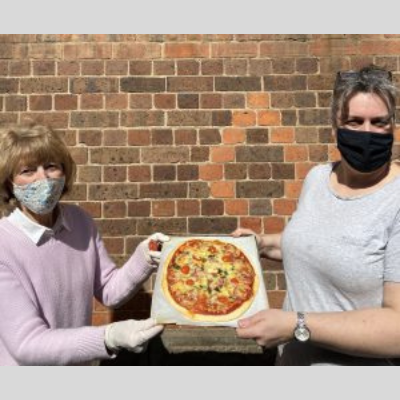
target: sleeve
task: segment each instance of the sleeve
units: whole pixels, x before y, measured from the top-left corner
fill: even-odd
[[[99,233],[93,222],[97,260],[95,283],[95,297],[103,304],[110,307],[117,307],[123,304],[133,297],[154,271],[154,268],[148,265],[146,261],[144,252],[142,246],[139,245],[136,250],[127,262],[120,268],[116,267],[115,263],[111,260],[106,249]]]
[[[400,282],[400,212],[396,217],[395,221],[392,228],[386,248],[385,254],[384,275],[384,282]]]
[[[16,275],[7,267],[0,265],[0,338],[4,347],[11,357],[20,365],[72,365],[87,364],[94,360],[111,358],[106,349],[104,342],[104,327],[86,327],[70,329],[50,329],[40,314],[40,309],[30,297]]]

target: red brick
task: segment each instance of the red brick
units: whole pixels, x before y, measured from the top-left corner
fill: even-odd
[[[185,130],[184,129],[182,130],[176,130],[175,133],[175,144],[178,145],[195,145],[197,140],[197,134],[196,130],[192,129],[194,130],[189,129]]]
[[[295,200],[283,199],[274,199],[273,204],[273,208],[274,214],[288,216],[292,215],[296,209],[296,204],[297,204]]]
[[[129,202],[128,205],[128,215],[131,217],[149,217],[151,213],[151,205],[150,201],[135,201],[133,202]]]
[[[100,146],[102,142],[102,132],[99,130],[84,130],[79,132],[79,143],[83,144],[87,146]]]
[[[262,218],[252,217],[241,217],[239,223],[241,228],[250,229],[256,233],[260,234],[261,232],[262,234]]]
[[[61,59],[62,53],[62,46],[59,44],[54,44],[48,43],[44,44],[40,43],[41,44],[30,44],[28,47],[28,58],[39,59]]]
[[[200,108],[209,109],[218,109],[222,108],[222,96],[221,94],[213,93],[205,93],[200,95]]]
[[[256,113],[253,111],[234,111],[233,114],[233,126],[245,127],[254,126],[256,125]]]
[[[106,182],[125,182],[127,178],[127,168],[124,166],[105,166],[104,169],[103,181]]]
[[[295,165],[296,175],[296,179],[300,179],[303,180],[306,176],[312,167],[313,168],[316,164],[317,163],[303,162],[297,162]]]
[[[305,42],[283,41],[274,41],[269,42],[262,42],[260,45],[260,57],[269,57],[276,56],[280,57],[297,56],[308,56],[309,49],[309,45]]]
[[[200,165],[199,170],[199,176],[201,180],[210,181],[217,181],[222,179],[223,177],[223,167],[224,166],[220,165],[206,164],[208,165]]]
[[[295,133],[293,128],[288,128],[284,127],[286,128],[278,128],[272,129],[271,136],[271,142],[274,143],[293,143],[295,138]]]
[[[200,202],[197,200],[179,200],[177,203],[177,215],[182,217],[191,216],[195,216],[200,215]]]
[[[263,222],[264,224],[264,233],[268,234],[275,233],[281,233],[283,230],[285,225],[285,221],[283,217],[276,217],[272,216],[274,217],[266,217]]]
[[[339,56],[353,55],[359,53],[359,47],[358,42],[353,40],[339,39],[321,39],[310,44],[310,55],[321,56]]]
[[[247,104],[248,108],[255,109],[269,108],[270,102],[269,94],[267,93],[250,93],[248,94],[247,95]]]
[[[157,43],[148,43],[144,44],[140,43],[118,43],[114,45],[114,52],[113,57],[116,59],[129,59],[127,60],[136,59],[157,59],[161,58],[161,53],[162,45]]]
[[[266,294],[268,295],[268,300],[270,308],[281,309],[283,305],[286,293],[285,291],[270,291]]]
[[[128,95],[124,94],[106,94],[105,99],[106,103],[105,104],[105,108],[107,109],[116,110],[127,109],[128,107]]]
[[[151,180],[151,170],[149,166],[130,166],[128,169],[128,178],[130,182],[150,182]]]
[[[244,129],[240,129],[232,128],[233,129],[228,129],[224,130],[223,135],[223,143],[226,144],[236,144],[245,142],[246,136],[245,130]]]
[[[211,185],[211,195],[215,198],[233,198],[235,195],[235,183],[233,182],[213,182]]]
[[[212,58],[239,58],[256,57],[258,52],[258,45],[255,43],[212,43]]]
[[[119,75],[124,76],[128,74],[128,61],[122,60],[109,60],[111,61],[106,61],[106,75]]]
[[[182,43],[166,43],[164,49],[164,53],[166,58],[204,58],[209,57],[210,51],[209,44]]]
[[[8,96],[6,97],[5,98],[5,111],[13,112],[22,111],[26,111],[27,109],[27,97],[25,96]],[[0,104],[0,111],[2,108],[2,104]]]
[[[56,65],[54,61],[48,61],[44,60],[42,61],[34,61],[33,64],[33,75],[55,75],[56,67]]]
[[[175,202],[173,201],[154,201],[152,204],[152,212],[154,217],[171,217],[175,215]]]
[[[80,97],[80,109],[83,110],[95,110],[102,109],[104,106],[104,96],[101,94],[82,94]]]
[[[78,104],[78,96],[76,95],[64,95],[59,94],[55,95],[55,110],[77,110]]]
[[[178,60],[176,64],[177,64],[177,74],[180,75],[191,75],[189,76],[199,75],[200,71],[200,65],[199,61],[193,60]]]
[[[262,126],[277,126],[281,125],[281,116],[279,112],[277,111],[261,111],[259,112],[258,113],[258,124]]]
[[[249,204],[248,200],[226,200],[225,203],[226,214],[231,215],[237,216],[242,215],[248,215],[249,211]]]
[[[132,109],[141,109],[145,110],[153,108],[152,107],[152,98],[151,94],[131,94],[129,97],[129,107]]]
[[[59,61],[57,65],[57,74],[60,76],[76,76],[80,74],[80,63],[76,61]]]
[[[224,163],[233,162],[235,159],[235,151],[234,147],[224,146],[222,147],[215,147],[211,149],[211,161],[215,163]]]
[[[302,181],[285,181],[285,196],[286,198],[297,199],[301,196],[300,195],[302,187]]]
[[[81,64],[81,71],[82,75],[88,75],[90,76],[103,75],[105,70],[104,61],[95,60],[91,60],[89,61],[83,61]]]
[[[341,159],[341,156],[339,151],[336,145],[329,145],[328,148],[328,160],[332,162],[337,161]]]
[[[115,129],[111,130],[108,130],[104,131],[104,146],[125,146],[127,143],[127,132],[123,130]]]
[[[155,94],[154,97],[154,104],[155,108],[160,109],[175,109],[177,100],[175,94]]]
[[[68,113],[57,112],[39,113],[34,113],[26,113],[25,114],[21,113],[21,123],[26,119],[30,120],[34,120],[38,124],[50,125],[53,129],[64,129],[68,128],[68,123],[69,117]]]
[[[85,183],[97,182],[101,181],[101,167],[99,166],[88,166],[84,165],[86,166],[79,166],[78,169],[78,182]]]
[[[293,145],[291,146],[287,146],[284,148],[285,158],[285,162],[293,162],[304,161],[308,161],[308,151],[307,146],[299,145]]]
[[[140,129],[136,130],[129,130],[128,133],[128,145],[133,146],[149,146],[151,141],[151,132],[148,130],[143,130]]]
[[[36,95],[33,95],[29,96],[29,106],[30,110],[35,111],[42,111],[51,110],[52,108],[52,98],[49,94],[49,96]]]
[[[123,201],[113,201],[109,202],[104,202],[103,205],[103,216],[106,218],[123,218],[127,217],[127,206],[125,202]]]
[[[90,59],[112,59],[112,45],[108,43],[96,44],[98,43],[79,43],[75,44],[64,44],[64,60]],[[119,56],[115,58],[120,58]]]
[[[109,254],[123,254],[124,252],[124,242],[123,238],[104,238],[104,243],[107,250]],[[95,311],[101,311],[101,307],[99,310],[95,309],[97,310]],[[107,309],[106,307],[102,306],[102,308]],[[99,304],[101,303],[96,303]]]

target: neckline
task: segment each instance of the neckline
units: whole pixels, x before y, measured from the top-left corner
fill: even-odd
[[[337,165],[339,165],[337,161],[329,164],[329,172],[327,175],[327,184],[329,192],[335,197],[341,200],[345,201],[349,201],[360,200],[367,197],[380,193],[396,182],[400,180],[400,175],[395,176],[389,181],[382,186],[373,191],[369,193],[362,194],[349,197],[343,196],[339,194],[332,188],[331,181],[331,177],[334,170]]]

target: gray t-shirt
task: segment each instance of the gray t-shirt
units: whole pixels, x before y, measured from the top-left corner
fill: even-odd
[[[284,306],[285,310],[312,312],[332,312],[381,307],[383,298],[383,282],[400,282],[400,176],[394,179],[378,190],[370,194],[349,198],[344,198],[334,193],[330,186],[330,175],[332,171],[332,164],[316,166],[309,173],[304,183],[297,210],[285,229],[282,238],[282,254],[287,283],[287,294]],[[281,363],[289,364],[293,363],[306,364],[320,363],[345,364],[383,364],[383,360],[372,360],[350,357],[320,349],[313,346],[292,343],[284,347]]]

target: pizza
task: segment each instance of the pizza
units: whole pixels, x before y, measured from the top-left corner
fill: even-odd
[[[215,322],[224,322],[236,319],[242,315],[250,306],[257,292],[259,284],[258,278],[254,268],[248,258],[243,251],[233,244],[219,240],[191,239],[182,243],[169,254],[164,265],[162,281],[162,287],[164,294],[169,302],[186,317],[194,321]]]

